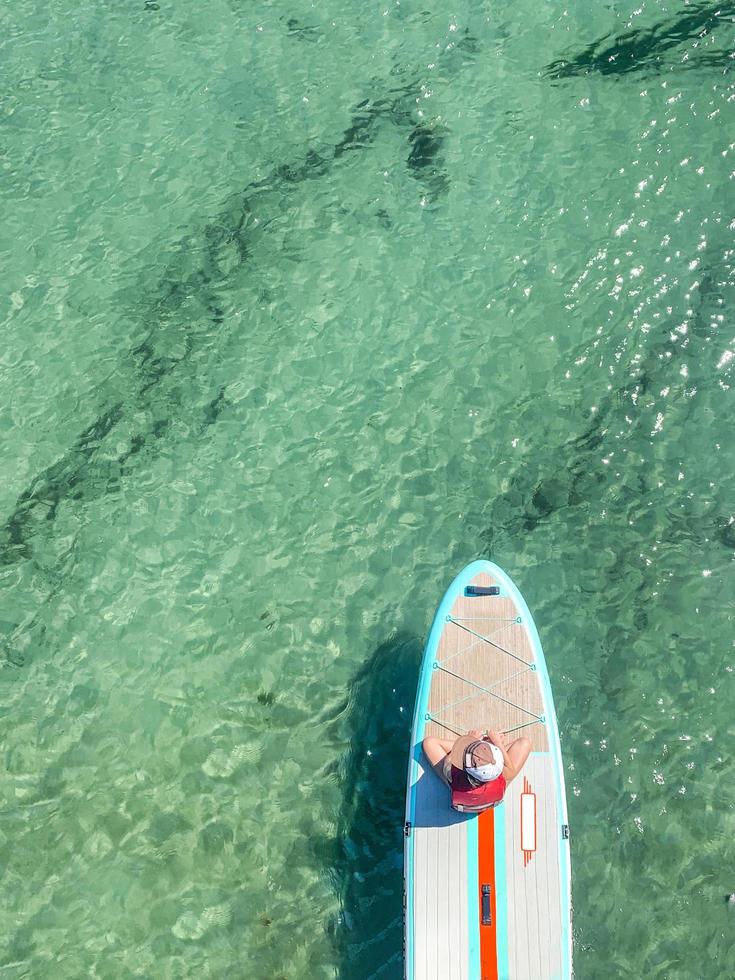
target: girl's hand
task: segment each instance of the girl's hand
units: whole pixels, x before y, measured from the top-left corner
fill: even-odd
[[[467,733],[477,739],[483,739],[486,733],[477,729],[473,729]]]
[[[503,749],[505,746],[505,742],[502,733],[495,731],[489,731],[488,736],[491,742],[499,748]]]

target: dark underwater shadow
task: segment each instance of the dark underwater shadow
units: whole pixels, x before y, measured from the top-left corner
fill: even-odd
[[[235,277],[261,252],[271,224],[284,215],[283,198],[305,182],[325,177],[347,154],[369,148],[381,126],[390,123],[405,134],[407,143],[406,169],[421,185],[422,195],[433,202],[446,192],[450,182],[443,163],[444,130],[419,119],[415,108],[420,85],[415,71],[398,84],[393,76],[405,72],[397,63],[388,79],[372,80],[380,96],[363,100],[350,111],[350,124],[335,144],[325,143],[319,151],[307,145],[299,158],[266,164],[267,176],[231,193],[218,214],[204,225],[182,236],[162,274],[154,261],[152,279],[144,271],[133,290],[119,299],[138,329],[139,340],[122,355],[118,370],[125,375],[124,396],[108,405],[104,396],[96,417],[49,467],[37,473],[20,493],[11,513],[0,526],[0,568],[34,562],[33,615],[18,618],[14,607],[0,614],[0,665],[20,668],[29,662],[32,650],[40,649],[46,635],[45,608],[64,586],[67,570],[74,557],[74,543],[48,565],[35,559],[39,538],[47,543],[56,537],[56,518],[65,505],[80,515],[91,500],[120,494],[123,478],[134,472],[146,455],[155,456],[176,431],[175,422],[194,407],[193,433],[204,438],[230,404],[224,387],[203,407],[190,405],[188,395],[199,352],[208,344],[223,348],[231,333],[225,296]],[[467,30],[438,55],[447,79],[475,61],[481,47]],[[119,454],[108,443],[135,414],[155,419],[135,425]],[[287,24],[289,36],[310,37],[312,31],[293,18]],[[391,217],[382,211],[377,214],[383,228],[390,229]]]
[[[397,631],[375,649],[350,684],[349,701],[343,724],[351,745],[344,761],[343,801],[339,824],[339,844],[335,868],[340,889],[342,912],[335,936],[340,977],[349,980],[401,978],[403,974],[403,833],[406,783],[411,723],[423,641],[413,634]]]
[[[716,4],[706,2],[688,6],[673,18],[661,21],[650,27],[627,32],[616,37],[608,35],[593,42],[588,47],[569,57],[555,61],[546,68],[545,75],[555,80],[594,73],[609,76],[618,76],[634,72],[659,71],[665,67],[661,57],[669,51],[682,45],[690,45],[693,57],[679,60],[678,68],[692,68],[706,66],[722,68],[732,65],[732,51],[720,49],[708,50],[701,47],[701,40],[718,26],[725,27],[735,14],[735,5],[731,2]]]

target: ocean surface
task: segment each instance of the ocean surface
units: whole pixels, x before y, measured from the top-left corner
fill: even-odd
[[[402,975],[402,822],[410,718],[422,645],[445,586],[468,560],[489,556],[512,574],[533,610],[546,651],[562,735],[572,834],[575,963],[577,980],[730,980],[735,972],[735,916],[723,899],[735,889],[733,396],[735,248],[735,4],[665,0],[339,3],[136,0],[17,2],[2,10],[0,400],[3,464],[0,485],[0,978],[242,978],[246,980],[399,979]]]

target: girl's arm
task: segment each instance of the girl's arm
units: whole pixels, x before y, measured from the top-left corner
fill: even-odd
[[[506,749],[503,736],[502,734],[496,731],[488,731],[487,736],[489,741],[500,749],[503,757],[504,766],[503,773],[507,782],[517,774],[515,767]]]

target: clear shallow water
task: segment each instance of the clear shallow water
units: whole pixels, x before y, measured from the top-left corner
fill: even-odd
[[[535,613],[550,665],[569,779],[577,977],[730,978],[735,927],[722,898],[735,888],[732,869],[733,527],[732,479],[733,5],[622,3],[590,13],[587,4],[423,6],[108,4],[82,11],[62,0],[40,13],[24,2],[5,15],[2,51],[7,80],[2,120],[3,274],[0,412],[6,463],[0,493],[0,622],[3,628],[0,976],[400,977],[402,818],[406,745],[419,655],[437,602],[456,569],[479,554],[494,558],[516,578]]]

